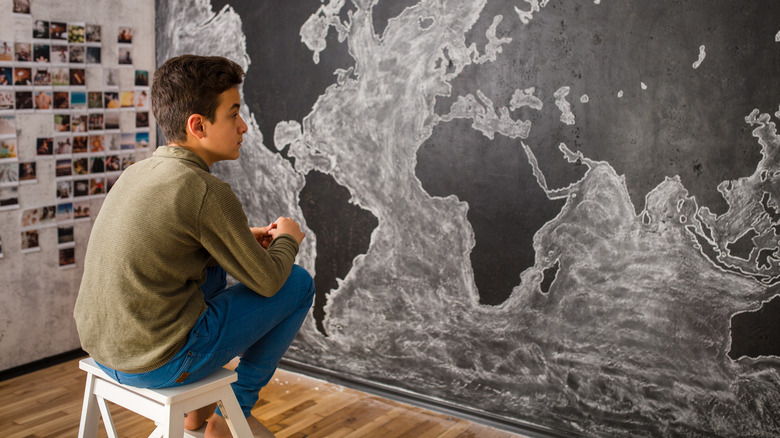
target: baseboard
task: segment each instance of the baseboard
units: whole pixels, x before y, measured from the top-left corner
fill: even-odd
[[[81,349],[76,349],[56,355],[45,358],[32,362],[11,368],[6,370],[0,371],[0,381],[2,381],[17,377],[25,374],[43,369],[69,361],[78,358],[87,356],[87,353]]]

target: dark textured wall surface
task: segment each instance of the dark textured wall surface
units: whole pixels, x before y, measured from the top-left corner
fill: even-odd
[[[238,61],[247,69],[242,114],[249,124],[240,160],[213,168],[238,191],[251,222],[262,225],[282,214],[301,218],[308,234],[297,261],[315,275],[318,293],[313,311],[287,358],[349,378],[390,386],[502,421],[591,436],[675,436],[770,437],[780,434],[780,337],[777,331],[780,223],[777,119],[780,109],[780,4],[774,1],[574,0],[267,1],[157,0],[158,63],[180,53],[220,54]]]

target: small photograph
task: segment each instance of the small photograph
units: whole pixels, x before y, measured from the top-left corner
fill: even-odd
[[[90,113],[89,116],[89,120],[88,131],[98,131],[104,129],[104,115],[101,113]]]
[[[0,136],[16,136],[16,131],[15,116],[13,115],[0,115]]]
[[[30,15],[30,0],[13,0],[13,13],[21,14],[25,14]]]
[[[51,80],[53,86],[68,86],[70,83],[70,75],[68,67],[56,67],[51,69]]]
[[[72,143],[70,137],[54,137],[55,151],[55,155],[72,155]]]
[[[71,132],[87,132],[88,128],[88,115],[84,114],[79,115],[71,115]]]
[[[149,86],[149,72],[146,70],[135,70],[135,86],[139,86],[144,87]]]
[[[0,159],[4,160],[17,158],[18,156],[16,144],[16,137],[12,137],[10,138],[4,138],[0,139]]]
[[[15,105],[16,110],[34,110],[33,91],[16,91],[15,94],[16,107]]]
[[[52,105],[53,99],[51,91],[37,91],[34,96],[34,105],[36,110],[52,110]]]
[[[135,146],[136,149],[149,147],[149,132],[138,132],[134,135],[136,135]]]
[[[134,91],[122,91],[120,94],[120,108],[134,108]]]
[[[91,91],[87,93],[87,105],[88,109],[103,109],[103,93],[99,91]]]
[[[36,251],[40,250],[39,243],[39,239],[38,230],[29,230],[21,232],[21,247],[22,253],[27,253]]]
[[[87,46],[86,51],[86,64],[101,64],[101,46]]]
[[[121,143],[120,150],[135,150],[135,133],[126,133],[122,132],[121,135]]]
[[[40,208],[32,208],[31,209],[27,209],[22,212],[21,223],[21,228],[28,228],[32,227],[39,226],[40,216]]]
[[[17,185],[19,181],[18,176],[18,163],[14,162],[8,162],[6,163],[0,163],[0,185],[6,186]]]
[[[14,53],[13,46],[12,42],[6,41],[0,41],[3,44],[0,44],[0,61],[9,61],[7,62],[13,61],[14,57]]]
[[[148,93],[146,89],[136,90],[135,95],[135,105],[137,109],[149,109],[149,102]]]
[[[94,178],[90,179],[90,195],[103,195],[106,193],[105,188],[105,178]]]
[[[73,220],[73,205],[70,201],[66,203],[58,204],[57,207],[57,222],[65,222]]]
[[[87,95],[85,91],[72,91],[70,94],[70,109],[82,110],[87,108]]]
[[[15,42],[14,45],[15,60],[18,62],[31,62],[33,54],[32,51],[32,44],[27,42]]]
[[[72,225],[59,225],[58,228],[58,245],[60,245],[74,242],[74,231]]]
[[[135,159],[134,155],[130,154],[132,155],[126,155],[121,157],[122,163],[122,170],[125,170],[133,164],[135,163]]]
[[[36,156],[52,156],[54,151],[53,142],[53,138],[37,138],[36,143]]]
[[[118,33],[117,43],[128,44],[132,44],[133,30],[131,27],[120,27]]]
[[[76,23],[71,23],[67,25],[68,35],[68,42],[72,44],[80,44],[85,42],[85,25]]]
[[[52,21],[50,24],[50,36],[52,40],[60,40],[67,41],[68,36],[67,31],[67,24],[63,22],[56,22]]]
[[[87,24],[85,26],[85,37],[87,43],[97,43],[101,42],[101,25]]]
[[[104,100],[104,108],[109,109],[117,109],[120,107],[119,94],[118,92],[103,92]]]
[[[105,151],[104,140],[104,135],[90,135],[89,138],[89,153],[103,152]]]
[[[54,109],[61,110],[70,109],[70,92],[66,91],[53,91],[52,95],[53,97],[53,105]]]
[[[74,136],[73,139],[73,145],[72,149],[74,154],[83,153],[88,153],[88,136]]]
[[[66,177],[72,175],[72,171],[71,167],[72,165],[72,161],[69,157],[64,159],[57,159],[55,166],[56,177]]]
[[[0,66],[0,86],[12,86],[14,80],[13,71],[13,67],[7,66]]]
[[[145,111],[141,112],[136,112],[136,125],[135,123],[136,128],[148,128],[149,126],[149,113]]]
[[[107,134],[103,136],[104,138],[104,146],[106,151],[119,151],[121,142],[120,139],[120,134]]]
[[[14,67],[14,86],[33,86],[32,75],[32,69],[28,67]]]
[[[100,174],[105,173],[106,169],[105,168],[105,157],[99,156],[94,157],[90,157],[90,163],[89,174]]]
[[[13,90],[0,90],[0,110],[11,110],[15,108],[15,95]]]
[[[80,180],[74,180],[74,198],[84,197],[89,195],[89,179],[84,179]]]
[[[70,114],[54,114],[53,118],[54,130],[56,132],[70,132]]]
[[[73,194],[73,181],[68,179],[69,180],[65,180],[57,181],[56,195],[57,199],[65,200],[72,198]]]
[[[132,65],[133,63],[132,47],[119,47],[119,56],[118,63],[121,65]]]
[[[43,226],[53,224],[56,222],[56,205],[47,206],[39,208],[40,212],[40,216],[39,225]]]
[[[118,112],[106,112],[104,119],[104,126],[105,130],[120,130],[120,116]]]
[[[81,64],[85,63],[86,57],[86,50],[85,46],[81,45],[70,45],[68,53],[69,61],[70,63],[74,63]]]
[[[48,86],[52,85],[51,76],[49,68],[34,68],[33,71],[34,72],[33,77],[33,82],[35,86]]]
[[[117,172],[121,170],[121,161],[118,155],[109,155],[106,156],[105,165],[106,172]]]
[[[39,63],[50,63],[50,44],[39,44],[37,43],[33,45],[33,56],[34,62]]]
[[[12,187],[0,188],[0,210],[7,210],[12,209],[19,208],[18,189],[19,187],[16,186]]]
[[[106,181],[106,194],[108,194],[112,188],[116,183],[120,175],[118,174],[115,174],[107,176]]]
[[[34,39],[49,39],[50,35],[49,28],[50,30],[49,22],[44,20],[34,20],[33,25],[32,31],[32,35]]]
[[[52,63],[58,63],[65,64],[69,62],[69,49],[67,44],[52,44],[50,47],[50,59]]]
[[[81,201],[79,202],[74,202],[73,206],[74,210],[74,219],[88,219],[90,216],[90,205],[89,201]]]
[[[20,183],[27,182],[34,182],[37,180],[36,169],[36,162],[19,162],[19,179]]]
[[[104,82],[104,86],[108,88],[114,88],[118,87],[119,83],[119,75],[117,69],[113,68],[103,68]]]
[[[69,248],[65,248],[59,249],[59,268],[66,268],[75,267],[75,248],[71,247]]]
[[[74,86],[85,86],[85,70],[82,68],[71,68],[69,72],[70,73],[69,77],[70,81],[69,80],[69,85]]]

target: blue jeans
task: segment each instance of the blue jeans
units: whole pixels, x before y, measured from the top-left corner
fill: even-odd
[[[172,387],[194,382],[208,376],[237,356],[242,356],[236,371],[239,379],[231,385],[246,417],[259,399],[259,390],[268,383],[275,371],[281,358],[295,338],[312,304],[315,291],[313,281],[307,271],[295,264],[290,275],[280,290],[272,297],[261,296],[240,283],[226,289],[226,273],[220,266],[208,268],[206,282],[201,286],[208,308],[191,329],[187,342],[177,354],[164,365],[152,371],[138,374],[123,373],[98,364],[109,376],[121,383],[136,387],[151,388]]]

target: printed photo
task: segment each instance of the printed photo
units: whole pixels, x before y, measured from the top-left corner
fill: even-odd
[[[90,181],[90,195],[103,195],[106,193],[105,188],[105,178],[92,178]]]
[[[119,47],[119,56],[118,63],[121,65],[133,65],[133,60],[132,47]]]
[[[81,64],[85,63],[86,57],[86,53],[85,46],[81,45],[70,45],[68,55],[70,63],[77,63]]]
[[[101,64],[101,46],[88,46],[86,49],[86,64]]]
[[[88,115],[84,114],[80,115],[71,115],[71,132],[87,132],[88,124]]]
[[[120,139],[120,134],[113,133],[115,134],[108,134],[104,135],[104,146],[106,151],[119,151],[121,142]]]
[[[0,136],[15,136],[16,132],[15,115],[0,115]]]
[[[148,128],[149,126],[149,113],[145,111],[141,112],[136,112],[136,122],[135,124],[136,128]]]
[[[25,182],[33,182],[37,180],[36,171],[36,162],[19,162],[19,177],[20,183]]]
[[[54,114],[53,118],[54,126],[54,132],[70,132],[70,114]]]
[[[37,44],[37,43],[33,45],[33,56],[34,62],[41,63],[50,63],[50,44]]]
[[[13,159],[18,157],[17,149],[16,144],[16,136],[11,138],[4,138],[0,139],[0,159]]]
[[[118,92],[103,92],[104,100],[104,108],[109,109],[117,109],[120,107],[119,94]]]
[[[33,24],[32,35],[34,39],[50,39],[49,26],[49,22],[42,20],[34,20]]]
[[[137,109],[149,109],[149,102],[148,93],[146,89],[141,90],[137,90],[135,93],[135,97],[136,101],[135,105]]]
[[[53,150],[53,138],[37,138],[36,145],[36,156],[52,156],[54,151]]]
[[[135,86],[139,86],[144,87],[149,86],[149,72],[146,70],[135,70]]]
[[[55,155],[72,155],[72,143],[70,137],[54,137],[55,149]]]
[[[33,81],[35,86],[48,86],[52,85],[51,77],[50,73],[49,68],[34,68],[34,79]]]
[[[68,86],[70,83],[70,75],[68,67],[56,67],[51,69],[51,80],[53,86]]]
[[[15,95],[14,91],[10,90],[0,90],[0,110],[11,110],[15,108]]]
[[[60,63],[64,64],[69,62],[69,47],[65,44],[52,44],[50,50],[50,59],[52,63]]]
[[[33,86],[32,75],[32,69],[28,67],[14,67],[14,86]]]
[[[52,102],[53,100],[51,91],[37,91],[34,97],[34,104],[36,110],[48,110],[52,109]]]
[[[90,131],[103,130],[104,128],[104,115],[101,113],[90,113],[89,116],[89,124],[88,128]]]
[[[86,82],[85,77],[85,70],[82,68],[71,68],[69,72],[69,85],[74,86],[85,86]]]
[[[133,30],[131,27],[120,27],[119,29],[117,41],[118,43],[127,44],[132,44]]]
[[[90,172],[88,171],[89,161],[89,157],[83,157],[81,158],[75,158],[72,160],[73,174],[76,175],[86,175]],[[78,193],[78,186],[76,189],[76,193]],[[78,194],[75,195],[78,196]]]
[[[104,141],[104,136],[100,135],[90,135],[89,138],[89,150],[91,153],[102,152],[105,150]]]
[[[52,93],[53,97],[53,103],[54,109],[60,110],[69,109],[70,107],[70,92],[66,91],[55,91]]]
[[[26,253],[40,250],[39,245],[39,237],[38,230],[30,230],[21,232],[21,245],[22,253]]]
[[[59,268],[66,268],[75,266],[75,248],[71,247],[69,248],[65,248],[59,249]]]
[[[72,24],[68,24],[68,42],[72,44],[77,43],[85,43],[85,28],[83,24],[70,23]]]
[[[120,106],[123,108],[133,108],[134,106],[134,92],[132,91],[122,91],[120,94]]]
[[[13,13],[22,14],[30,14],[30,0],[13,0]]]
[[[12,42],[6,41],[0,41],[0,61],[9,61],[7,62],[13,61],[14,54]]]
[[[0,210],[6,210],[19,208],[18,186],[10,187],[0,188]]]
[[[18,176],[18,162],[8,162],[6,163],[0,163],[0,185],[7,186],[14,186],[18,185],[19,181]]]
[[[83,179],[81,180],[74,180],[74,198],[84,197],[89,195],[89,179]]]
[[[74,231],[72,225],[59,225],[58,228],[58,244],[60,245],[74,242]]]
[[[50,36],[52,40],[62,40],[67,41],[68,36],[67,29],[67,24],[63,22],[56,22],[52,21],[50,24]]]
[[[87,93],[87,105],[89,109],[103,109],[103,93],[99,91],[91,91]]]
[[[101,25],[87,24],[85,26],[85,34],[87,43],[97,43],[101,42]]]
[[[104,86],[108,88],[114,88],[118,87],[119,83],[119,77],[117,69],[113,68],[103,68],[104,82]]]
[[[137,132],[136,135],[135,147],[138,149],[139,148],[145,148],[149,147],[149,132]]]
[[[101,174],[105,172],[105,157],[99,156],[94,157],[90,157],[90,169],[89,174]]]
[[[64,222],[73,220],[73,205],[70,201],[66,203],[58,204],[57,207],[57,222]]]
[[[56,160],[55,171],[56,177],[65,177],[72,175],[71,165],[72,167],[72,161],[69,157],[64,159],[60,159]]]
[[[5,66],[0,66],[0,86],[12,86],[14,80],[13,71],[13,67]]]
[[[106,112],[104,116],[104,126],[105,130],[120,130],[120,116],[118,112]]]
[[[73,180],[62,180],[57,182],[56,196],[58,200],[59,199],[63,200],[72,198],[73,194]]]
[[[16,110],[34,110],[33,96],[32,91],[15,91]]]
[[[47,206],[39,208],[40,214],[39,226],[47,226],[52,224],[56,222],[56,205],[50,205],[52,206]]]
[[[89,201],[81,201],[79,202],[74,202],[73,207],[74,205],[74,219],[88,219],[90,216],[90,205]]]
[[[125,170],[133,164],[135,163],[135,156],[131,154],[132,155],[126,155],[121,157],[122,163],[122,170]]]
[[[31,209],[27,209],[22,212],[21,223],[21,228],[28,228],[32,227],[39,226],[40,216],[40,208],[32,208]]]
[[[73,139],[73,153],[75,154],[84,153],[88,153],[88,136],[74,136]]]
[[[70,94],[70,109],[87,109],[87,97],[85,91],[72,91]]]
[[[106,157],[105,164],[106,172],[117,172],[121,170],[121,161],[118,155],[108,155]]]
[[[14,45],[15,60],[18,62],[31,62],[33,53],[32,52],[32,44],[27,42],[16,42]]]
[[[130,133],[122,132],[121,135],[121,147],[120,145],[121,150],[135,150],[135,133]]]

